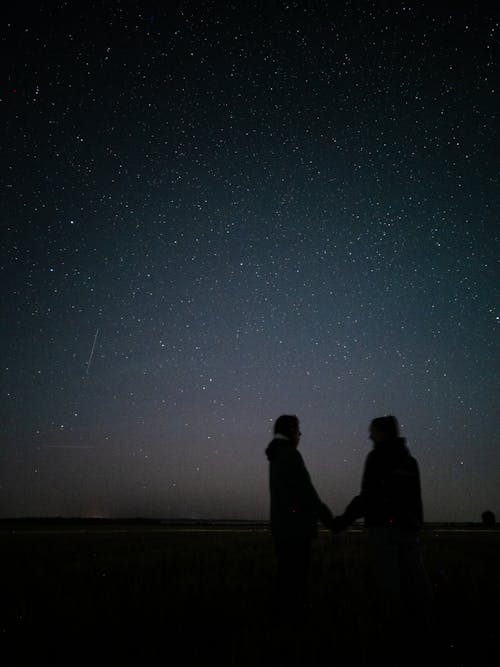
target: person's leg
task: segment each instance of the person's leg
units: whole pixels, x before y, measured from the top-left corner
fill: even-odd
[[[401,640],[401,578],[399,548],[392,527],[379,526],[369,528],[369,540],[372,557],[373,569],[377,592],[377,616],[374,620],[374,642],[375,662],[382,662],[389,666],[397,665],[399,660]]]
[[[276,600],[278,613],[288,620],[294,620],[299,621],[303,616],[307,601],[308,579],[311,543],[309,539],[275,540],[276,562]]]
[[[433,595],[432,588],[422,557],[418,534],[409,534],[402,540],[400,548],[400,564],[402,576],[402,597],[406,634],[408,638],[408,643],[414,643],[414,658],[418,661],[419,657],[426,654],[433,643]],[[417,645],[410,639],[418,637]]]
[[[401,566],[404,573],[405,595],[410,600],[423,611],[425,609],[429,610],[432,602],[433,596],[432,587],[425,567],[423,561],[420,546],[416,539],[412,544],[405,545],[402,551],[402,557]]]
[[[285,620],[285,616],[287,616],[290,605],[290,583],[292,579],[293,567],[293,548],[289,540],[280,539],[275,541],[276,567],[275,596],[275,605],[278,616],[278,620]]]
[[[310,540],[293,539],[295,540],[275,540],[276,566],[275,611],[269,660],[271,665],[285,664],[292,666],[296,664],[306,664],[301,661],[304,651],[304,608],[307,592],[307,579],[309,564]]]
[[[393,531],[388,527],[383,526],[370,528],[368,532],[373,564],[374,573],[378,589],[385,606],[389,608],[398,606],[401,596],[401,581],[400,570],[399,549],[397,541],[394,537]]]
[[[311,542],[309,539],[297,540],[296,551],[296,559],[295,563],[296,579],[296,604],[298,613],[302,615],[306,614],[309,598],[308,592],[309,586],[309,572],[310,564]]]

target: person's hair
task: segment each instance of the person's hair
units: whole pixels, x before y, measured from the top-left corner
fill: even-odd
[[[372,420],[371,425],[373,428],[385,434],[388,439],[398,438],[399,434],[399,427],[397,419],[391,415],[380,417]]]
[[[299,427],[299,421],[296,415],[282,415],[275,420],[274,429],[274,434],[280,433],[286,437],[292,437],[294,433]]]

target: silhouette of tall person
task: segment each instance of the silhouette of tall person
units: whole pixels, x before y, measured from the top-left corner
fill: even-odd
[[[307,584],[312,542],[317,535],[317,526],[318,518],[327,528],[332,526],[333,516],[328,508],[320,499],[313,485],[301,455],[297,449],[301,435],[298,418],[293,415],[281,415],[274,424],[274,437],[265,451],[270,464],[271,532],[274,543],[276,558],[276,603],[280,621],[285,622],[299,623],[304,617],[307,605]]]
[[[409,452],[404,438],[400,437],[398,422],[392,415],[374,419],[370,425],[370,438],[374,445],[366,459],[360,493],[349,504],[343,514],[333,519],[333,532],[341,532],[357,519],[364,517],[373,559],[380,600],[381,622],[387,624],[387,644],[400,648],[403,643],[407,649],[409,640],[413,654],[428,636],[432,601],[432,590],[421,555],[419,536],[419,530],[423,523],[423,511],[419,468],[416,460]]]

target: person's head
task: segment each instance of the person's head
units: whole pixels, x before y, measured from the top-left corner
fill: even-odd
[[[298,445],[301,435],[298,418],[294,415],[281,415],[276,421],[274,425],[274,434],[280,434],[288,438],[296,445]]]
[[[390,415],[373,419],[370,425],[369,437],[373,442],[375,444],[386,441],[396,439],[399,435],[399,426],[397,420],[394,416]]]

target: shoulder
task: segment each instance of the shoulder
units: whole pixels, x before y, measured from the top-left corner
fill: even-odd
[[[293,464],[302,463],[302,459],[298,451],[294,447],[286,446],[281,446],[277,446],[272,448],[272,456],[271,458],[272,462],[277,462],[285,464]],[[269,446],[268,450],[271,448]]]
[[[297,467],[305,467],[305,465],[302,456],[299,451],[295,448],[290,448],[287,452],[287,461],[290,466]]]
[[[419,478],[419,471],[417,461],[412,456],[408,456],[397,464],[392,471],[394,475],[400,478],[404,478],[410,481],[411,479],[416,480]]]

